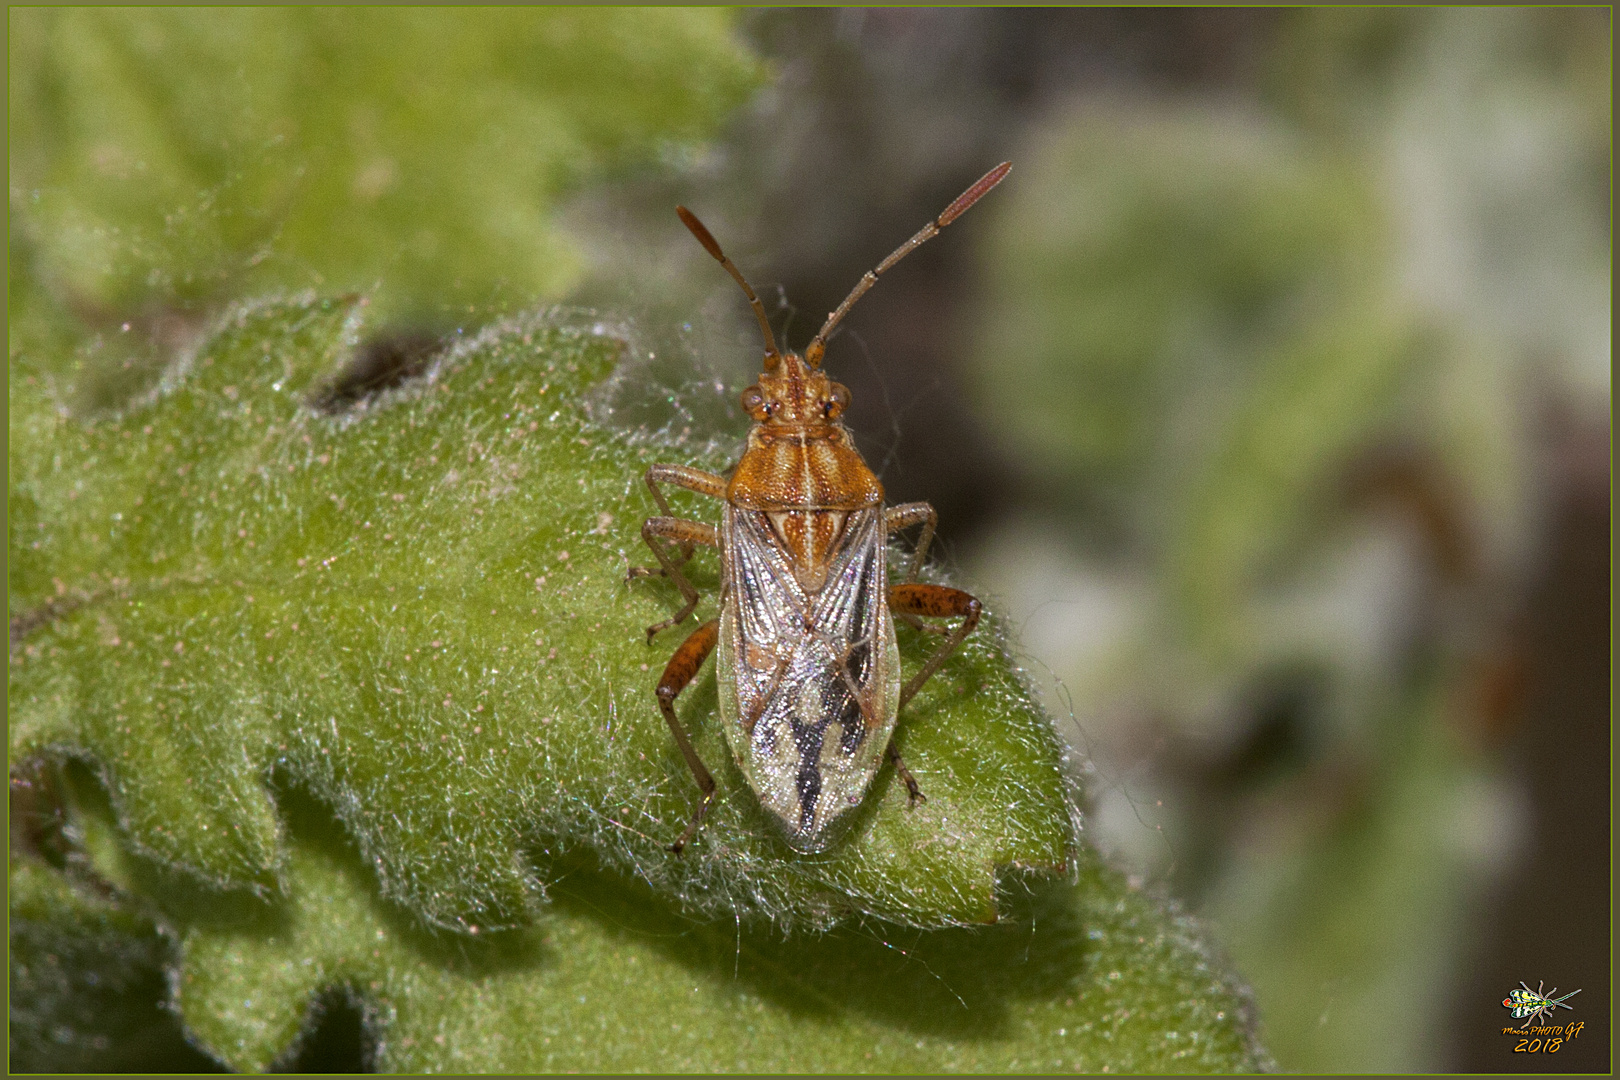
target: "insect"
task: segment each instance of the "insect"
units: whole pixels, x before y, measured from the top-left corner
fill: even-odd
[[[675,615],[648,628],[648,639],[691,616],[700,596],[681,570],[699,545],[718,549],[721,559],[720,615],[698,626],[674,652],[656,686],[658,705],[703,795],[689,823],[670,849],[678,855],[695,834],[718,793],[714,782],[673,709],[677,697],[715,650],[720,713],[728,746],[743,776],[796,850],[823,851],[836,834],[835,823],[861,802],[885,759],[892,762],[913,806],[925,798],[892,742],[899,712],[977,626],[982,604],[965,591],[914,581],[934,534],[938,515],[927,502],[884,506],[884,491],[839,418],[850,402],[849,391],[820,370],[828,335],[882,274],[961,215],[1008,174],[1010,163],[990,171],[858,282],[801,354],[778,349],[761,301],[706,228],[684,207],[676,207],[680,219],[745,292],[764,337],[763,372],[740,398],[753,423],[743,453],[727,478],[679,464],[653,464],[644,478],[661,513],[644,521],[641,534],[660,566],[631,568],[627,577],[668,576],[686,601]],[[946,639],[904,686],[892,614]],[[724,501],[720,527],[674,516],[661,488],[665,483]],[[906,581],[889,585],[886,555],[888,536],[921,525]],[[920,621],[924,617],[962,619],[953,629]]]
[[[1511,1016],[1516,1019],[1525,1019],[1524,1027],[1554,1011],[1558,1007],[1572,1010],[1573,1006],[1565,1004],[1568,999],[1582,991],[1578,989],[1558,998],[1551,997],[1558,992],[1556,986],[1550,994],[1543,992],[1543,984],[1539,982],[1537,991],[1530,991],[1525,983],[1521,981],[1520,988],[1514,989],[1502,1002],[1503,1007],[1511,1009]]]

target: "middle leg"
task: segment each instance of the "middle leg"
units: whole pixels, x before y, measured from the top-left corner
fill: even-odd
[[[905,581],[907,583],[915,582],[934,535],[937,522],[937,513],[928,502],[911,502],[889,507],[884,512],[885,538],[918,523],[922,526]],[[897,616],[909,625],[919,630],[932,633],[943,633],[941,628],[925,623],[915,615],[898,611]]]
[[[679,518],[651,517],[644,522],[641,532],[644,540],[661,564],[660,568],[633,567],[628,570],[626,580],[661,574],[670,578],[680,591],[686,602],[684,607],[672,617],[647,628],[648,643],[661,630],[684,621],[696,608],[700,595],[681,571],[681,563],[676,563],[659,538],[675,541],[684,549],[696,544],[720,548],[719,534],[712,526]]]
[[[886,508],[884,512],[885,537],[916,524],[922,524],[923,528],[919,536],[906,581],[911,582],[915,581],[933,538],[937,522],[937,513],[928,502],[913,502],[900,504]]]

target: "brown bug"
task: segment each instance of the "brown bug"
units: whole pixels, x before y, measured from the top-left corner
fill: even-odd
[[[680,570],[699,544],[720,550],[722,565],[720,615],[693,630],[672,656],[657,685],[658,704],[704,798],[671,851],[681,853],[716,798],[717,786],[677,718],[673,702],[716,646],[719,706],[729,747],[743,775],[798,851],[819,852],[832,840],[834,823],[862,801],[885,756],[892,761],[913,805],[924,797],[891,741],[899,712],[974,628],[981,617],[981,602],[964,591],[913,581],[932,540],[938,516],[927,502],[883,506],[884,488],[861,457],[839,417],[850,401],[849,391],[819,370],[828,335],[885,271],[947,226],[1006,176],[1009,162],[990,171],[862,279],[823,325],[802,356],[778,350],[761,301],[704,226],[683,206],[678,217],[744,290],[765,338],[763,373],[740,397],[753,422],[743,454],[728,478],[683,465],[654,464],[644,478],[662,515],[646,519],[641,534],[660,566],[630,569],[628,576],[668,575],[686,600],[676,615],[647,629],[648,639],[692,615],[700,596]],[[948,635],[943,645],[903,687],[892,613],[916,625]],[[668,483],[725,502],[721,527],[674,517],[659,485]],[[922,528],[905,584],[888,585],[885,540],[895,532],[920,523]],[[917,617],[962,617],[954,631],[922,624]]]

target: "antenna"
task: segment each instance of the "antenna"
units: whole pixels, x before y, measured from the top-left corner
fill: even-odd
[[[753,290],[699,219],[683,206],[677,205],[676,211],[681,220],[711,256],[715,258],[737,282],[746,294],[758,321],[766,343],[766,367],[772,367],[780,356],[763,305]]]
[[[888,256],[872,271],[867,272],[836,310],[832,312],[805,352],[806,362],[813,367],[819,366],[825,349],[826,338],[853,306],[877,282],[878,277],[919,246],[935,236],[999,183],[1011,169],[1010,162],[1004,162],[991,170],[948,206],[941,214]],[[711,252],[718,256],[718,248],[710,247]]]

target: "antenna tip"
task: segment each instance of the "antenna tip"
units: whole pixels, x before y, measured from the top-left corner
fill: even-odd
[[[717,242],[698,218],[683,206],[677,204],[676,211],[679,218],[693,234],[712,257],[718,261],[725,262],[725,257]]]
[[[937,219],[937,225],[941,228],[947,226],[1003,180],[1012,167],[1010,162],[1003,162],[988,172],[952,203]]]

